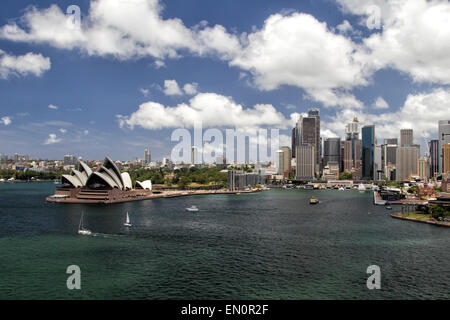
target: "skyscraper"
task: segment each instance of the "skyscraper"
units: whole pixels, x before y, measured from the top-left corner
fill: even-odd
[[[413,130],[411,129],[401,129],[400,132],[400,147],[407,147],[413,145]]]
[[[430,173],[431,177],[433,177],[440,172],[439,149],[439,140],[432,140],[428,142],[430,161]]]
[[[449,173],[450,171],[450,142],[449,144],[445,144],[442,149],[443,157],[443,162],[442,160],[443,166],[443,173]]]
[[[284,151],[280,149],[281,150],[276,151],[276,159],[277,175],[283,175],[284,173]]]
[[[382,145],[382,166],[385,178],[387,178],[391,180],[395,179],[394,175],[394,171],[396,167],[396,160],[397,148],[398,148],[397,144],[389,144],[391,143]],[[387,139],[386,138],[385,143],[390,142],[397,142],[397,139]]]
[[[291,157],[294,158],[295,158],[296,154],[297,138],[297,127],[295,127],[292,129],[291,138],[291,148],[292,152]]]
[[[282,147],[281,146],[281,150],[283,151],[283,173],[282,173],[286,179],[289,179],[290,174],[291,170],[291,167],[292,153],[290,148],[286,146]]]
[[[319,157],[318,147],[320,140],[317,135],[317,121],[318,121],[317,117],[302,117],[301,134],[301,144],[299,141],[299,145],[307,144],[314,147],[315,152],[314,157],[314,162],[315,166],[314,171],[315,173],[318,169]]]
[[[346,135],[346,141],[344,142],[343,163],[343,170],[346,170],[352,173],[353,180],[360,180],[362,175],[361,171],[362,167],[361,156],[361,141],[359,138],[359,122],[356,116],[351,123],[347,124],[345,129]]]
[[[440,172],[443,172],[443,146],[450,143],[450,120],[440,120],[438,124],[438,130],[439,150],[439,168]]]
[[[322,147],[321,145],[320,128],[320,110],[317,108],[313,108],[308,111],[308,117],[311,117],[316,119],[315,127],[316,133],[315,142],[314,146],[316,155],[315,156],[315,163],[316,165],[315,170],[316,172],[320,170],[321,151]]]
[[[396,162],[397,160],[396,171],[396,180],[403,181],[408,180],[411,175],[418,175],[418,171],[419,149],[416,147],[411,146],[407,147],[400,147],[397,149]]]
[[[144,157],[144,163],[147,164],[145,165],[150,164],[151,160],[151,152],[149,148],[147,148],[146,150],[145,148]]]
[[[368,180],[374,180],[374,154],[376,142],[375,137],[375,125],[367,125],[362,128],[362,175],[363,179]]]
[[[341,157],[341,142],[340,138],[327,138],[324,142],[324,148],[323,165],[327,167],[329,163],[334,163],[339,165],[340,167]]]
[[[310,180],[314,179],[315,167],[315,150],[314,146],[307,144],[303,144],[299,146],[298,145],[296,154],[297,154],[296,160],[297,164],[296,173],[296,180],[306,180],[310,181]]]
[[[346,140],[358,140],[359,138],[359,122],[357,117],[355,117],[352,123],[348,123],[346,126],[345,130],[346,134]]]

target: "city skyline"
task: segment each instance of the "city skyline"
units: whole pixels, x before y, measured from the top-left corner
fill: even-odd
[[[259,10],[251,3],[220,3],[220,10],[212,10],[207,2],[195,6],[195,11],[182,1],[132,1],[139,13],[132,19],[113,19],[126,5],[120,2],[99,0],[90,5],[89,0],[78,3],[81,13],[80,30],[67,30],[67,26],[61,26],[54,39],[45,38],[46,29],[57,26],[71,2],[40,1],[35,10],[25,9],[34,2],[21,0],[5,4],[0,16],[0,93],[3,97],[0,115],[0,154],[29,154],[41,158],[61,158],[66,154],[76,154],[86,159],[101,159],[105,153],[116,159],[126,159],[141,155],[144,148],[151,147],[154,160],[167,157],[175,143],[170,142],[170,134],[175,128],[192,127],[192,119],[202,121],[205,127],[272,127],[281,129],[280,146],[290,145],[291,130],[298,116],[319,107],[321,135],[324,139],[332,137],[344,138],[346,124],[357,116],[361,126],[375,124],[377,140],[397,136],[400,129],[409,128],[415,130],[414,143],[421,145],[422,153],[427,149],[424,140],[438,139],[437,121],[447,119],[450,100],[448,57],[433,57],[432,52],[445,52],[445,42],[438,44],[428,39],[435,33],[450,37],[448,21],[439,17],[450,5],[445,2],[406,1],[383,5],[380,18],[384,28],[370,28],[364,23],[369,2],[362,1],[352,6],[350,0],[304,2],[292,1],[258,3]],[[88,22],[100,23],[94,14],[100,14],[130,37],[110,39],[103,29],[88,26]],[[410,48],[410,30],[420,35],[420,48]],[[104,38],[106,45],[100,49],[90,35],[96,32]],[[172,42],[155,38],[163,30],[176,36]],[[153,17],[158,30],[148,29],[145,21]],[[388,35],[400,30],[396,45],[390,41]],[[254,50],[264,50],[268,56],[254,56]],[[297,54],[285,54],[281,45],[288,47]],[[408,56],[385,55],[394,50]],[[418,23],[409,19],[418,15],[424,18]],[[289,27],[296,32],[293,39],[289,37]],[[291,67],[286,69],[284,62],[291,58]],[[269,65],[260,64],[263,58],[271,60]],[[335,47],[342,48],[343,57],[336,52]],[[376,57],[379,65],[370,63]],[[136,30],[149,30],[140,35]],[[307,36],[312,29],[315,37]],[[402,10],[411,14],[399,15]]]

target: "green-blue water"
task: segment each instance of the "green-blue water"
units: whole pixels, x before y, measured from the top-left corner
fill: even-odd
[[[392,219],[384,207],[373,206],[371,192],[341,191],[273,190],[257,194],[225,195],[214,195],[152,200],[106,206],[49,204],[44,202],[45,196],[53,193],[55,185],[51,183],[2,183],[0,187],[0,299],[299,299],[450,299],[450,281],[448,275],[450,268],[450,229]],[[381,267],[381,290],[368,290],[366,268],[374,264]],[[68,290],[66,268],[74,264],[81,268],[81,290]],[[77,236],[81,210],[85,211],[85,223],[97,236]],[[127,210],[135,227],[128,231],[123,225]],[[315,206],[308,205],[310,195],[318,197],[322,202]],[[187,212],[185,208],[195,204],[201,210],[196,213]]]

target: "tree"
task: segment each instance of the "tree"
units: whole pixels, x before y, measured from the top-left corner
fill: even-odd
[[[178,185],[181,189],[185,189],[186,187],[191,181],[187,176],[183,176],[179,179],[178,184]]]
[[[339,180],[351,180],[352,178],[352,173],[347,170],[346,170],[339,175]]]

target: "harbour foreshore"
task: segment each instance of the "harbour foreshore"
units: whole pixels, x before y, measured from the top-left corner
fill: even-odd
[[[393,213],[395,214],[391,214],[391,218],[392,217],[396,219],[406,220],[408,221],[417,222],[435,225],[437,226],[450,227],[450,223],[446,222],[437,221],[431,220],[427,220],[410,217],[404,216],[398,213]]]
[[[222,189],[224,190],[175,190],[155,192],[143,192],[137,193],[132,196],[126,197],[122,197],[103,199],[81,199],[74,197],[60,197],[56,194],[52,196],[46,197],[46,202],[53,203],[80,204],[109,204],[148,200],[162,198],[168,198],[201,195],[224,194],[246,194],[258,192],[262,191],[261,189],[249,190],[239,190],[233,191]]]

